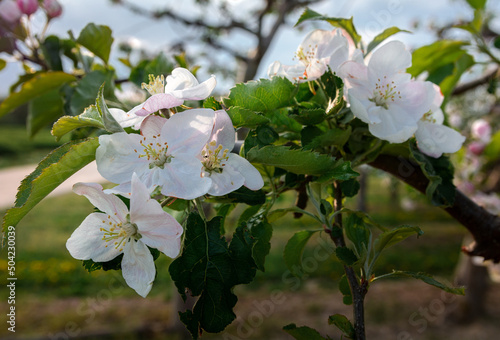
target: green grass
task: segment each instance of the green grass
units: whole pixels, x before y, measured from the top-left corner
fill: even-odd
[[[30,164],[35,164],[42,160],[50,151],[63,144],[66,139],[62,141],[56,142],[54,137],[50,133],[49,129],[45,129],[39,132],[34,138],[30,139],[25,127],[21,125],[14,125],[2,124],[0,127],[0,168],[5,168],[5,167]]]

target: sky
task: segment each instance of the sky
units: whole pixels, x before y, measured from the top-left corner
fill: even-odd
[[[407,0],[326,0],[321,3],[311,7],[315,11],[333,17],[353,17],[356,28],[366,42],[388,27],[394,26],[414,32],[412,34],[400,33],[392,38],[404,41],[411,49],[433,42],[435,38],[428,27],[432,23],[439,25],[461,19],[468,20],[472,19],[472,12],[465,0],[425,0],[419,1]],[[63,15],[53,21],[47,33],[67,37],[68,30],[74,31],[75,37],[85,25],[90,22],[109,26],[112,30],[115,42],[132,40],[137,44],[153,52],[168,51],[169,44],[185,34],[191,35],[195,33],[192,28],[187,28],[166,20],[156,21],[134,14],[120,6],[111,4],[109,0],[59,0],[63,6]],[[300,15],[300,11],[288,19],[290,27],[282,28],[278,33],[259,70],[257,77],[266,77],[268,65],[277,59],[285,64],[291,64],[294,53],[307,31],[303,28],[291,28]],[[152,9],[163,8],[165,4],[174,6],[176,11],[194,18],[201,16],[217,22],[216,12],[208,8],[201,12],[196,10],[192,0],[130,0],[135,3]],[[6,95],[8,84],[12,84],[20,73],[20,66],[10,62],[0,74],[0,95]],[[259,1],[225,0],[236,13],[244,17]],[[228,37],[226,43],[246,51],[252,42],[248,36],[240,33]],[[45,18],[39,13],[40,17],[34,17],[33,31],[41,31]],[[500,1],[490,0],[487,6],[496,13],[500,13]],[[331,29],[328,24],[318,22],[313,24],[318,28]],[[222,83],[219,91],[226,91],[230,85]],[[111,56],[113,61],[120,56],[115,50]],[[419,28],[415,29],[414,24],[420,22]],[[195,53],[199,51],[195,49],[187,52]],[[212,0],[216,3],[224,0]],[[117,71],[121,73],[119,65]]]

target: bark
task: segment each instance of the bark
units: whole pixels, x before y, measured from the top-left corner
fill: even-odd
[[[474,256],[482,256],[486,260],[491,259],[496,263],[500,262],[500,217],[492,214],[474,202],[457,189],[453,206],[443,208],[447,213],[467,228],[474,238],[474,242],[468,246],[464,246],[462,250],[469,255]],[[371,166],[387,172],[393,175],[423,193],[425,193],[429,181],[420,169],[419,166],[404,158],[386,155],[380,155],[377,159],[370,163]]]

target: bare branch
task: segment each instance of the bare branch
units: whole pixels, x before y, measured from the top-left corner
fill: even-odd
[[[476,241],[468,247],[462,250],[472,256],[482,256],[486,260],[490,259],[497,263],[500,262],[500,217],[492,214],[471,200],[457,189],[454,205],[443,209],[470,231]],[[429,181],[425,176],[418,165],[412,164],[409,160],[404,158],[385,155],[381,155],[369,165],[385,171],[393,175],[423,193],[425,193]]]
[[[481,77],[472,81],[462,84],[456,87],[452,93],[452,95],[457,95],[462,94],[468,91],[477,87],[488,83],[499,76],[498,75],[500,69],[498,67],[493,70],[489,72]]]

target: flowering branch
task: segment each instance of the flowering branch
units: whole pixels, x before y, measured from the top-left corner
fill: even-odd
[[[482,256],[486,260],[492,259],[495,263],[500,261],[500,217],[492,214],[474,202],[457,189],[454,204],[443,209],[470,231],[476,241],[468,247],[464,247],[463,251],[472,256]],[[410,161],[401,157],[397,157],[385,155],[380,155],[377,159],[370,163],[371,166],[385,171],[393,175],[423,193],[425,193],[429,181],[425,176],[418,166],[414,166]]]

